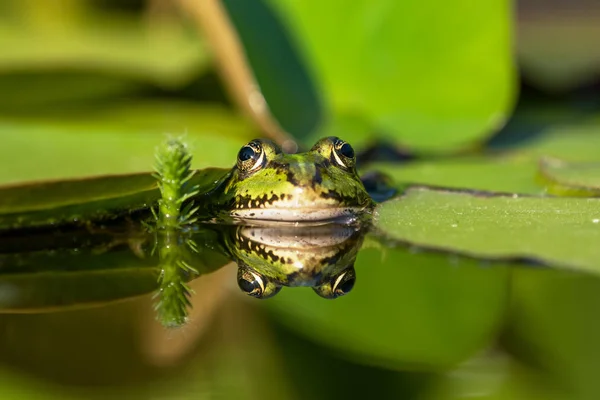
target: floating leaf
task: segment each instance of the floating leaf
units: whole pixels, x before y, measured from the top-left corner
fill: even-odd
[[[397,240],[419,246],[479,257],[495,259],[516,258],[530,259],[556,266],[570,267],[600,273],[600,247],[596,245],[600,235],[600,199],[545,197],[500,196],[487,193],[442,191],[425,188],[412,188],[399,198],[381,204],[377,210],[376,226],[381,233]]]
[[[540,173],[541,179],[548,185],[548,192],[554,194],[563,195],[596,196],[600,195],[600,162],[567,162],[559,159],[549,158],[544,158],[540,164]]]
[[[161,197],[156,180],[150,173],[141,174],[110,176],[80,179],[35,183],[11,186],[0,188],[0,229],[51,224],[60,222],[79,221],[108,217],[150,207]],[[223,175],[226,170],[214,168],[197,171],[189,182],[190,185],[197,185],[201,194],[213,188],[215,181]]]

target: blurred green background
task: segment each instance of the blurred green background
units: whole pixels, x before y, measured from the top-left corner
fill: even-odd
[[[593,0],[392,1],[238,0],[0,0],[0,183],[6,185],[43,180],[150,171],[155,147],[169,134],[184,135],[192,147],[195,168],[232,166],[239,147],[256,136],[269,136],[291,149],[309,147],[318,137],[334,134],[349,140],[358,151],[361,170],[385,171],[399,182],[534,195],[559,194],[597,195],[600,182],[600,6]],[[195,293],[190,323],[179,330],[167,330],[155,321],[151,295],[101,307],[60,312],[0,315],[0,397],[4,399],[71,399],[322,398],[367,397],[421,399],[598,399],[600,285],[593,227],[567,226],[572,213],[596,221],[595,209],[581,211],[583,199],[566,200],[557,210],[565,219],[534,219],[531,205],[522,212],[525,235],[540,237],[539,244],[517,243],[539,259],[558,250],[562,264],[581,266],[587,273],[532,267],[505,259],[492,264],[449,253],[424,253],[413,247],[388,248],[376,243],[360,252],[356,265],[358,284],[353,294],[333,302],[324,301],[306,288],[285,291],[267,303],[245,298],[235,286],[235,266],[229,265],[192,283]],[[440,199],[431,203],[415,202],[412,219],[392,213],[390,229],[399,239],[424,237],[422,244],[437,244],[453,236],[435,226],[439,221],[451,223],[453,209],[440,209]],[[467,242],[447,246],[480,256],[502,240],[459,239]],[[407,227],[406,221],[421,221],[419,211],[438,236]],[[497,225],[508,208],[500,206],[487,225]],[[548,220],[555,232],[573,232],[567,239],[545,233]],[[1,281],[0,296],[11,296],[10,281]]]

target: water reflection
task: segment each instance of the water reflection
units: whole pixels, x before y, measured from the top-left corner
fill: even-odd
[[[444,254],[373,244],[360,226],[285,227],[209,226],[202,229],[148,234],[135,225],[30,232],[25,236],[0,237],[0,313],[35,313],[35,315],[2,315],[0,319],[0,370],[27,371],[28,375],[74,387],[93,385],[80,398],[194,398],[205,392],[222,398],[247,398],[247,386],[269,376],[274,398],[386,397],[386,389],[406,395],[397,397],[437,399],[479,396],[494,399],[497,392],[508,394],[502,398],[597,398],[576,396],[575,390],[599,393],[592,372],[596,370],[599,348],[593,339],[600,331],[596,316],[600,302],[600,279],[559,270],[522,267],[519,263],[488,263]],[[276,298],[262,302],[239,295],[235,277],[245,271],[283,289]],[[298,286],[337,288],[356,269],[361,279],[351,294],[337,301],[327,301]],[[104,307],[49,313],[45,312],[139,298]],[[189,320],[183,329],[165,329],[154,320],[157,315],[166,326]],[[346,382],[341,389],[330,382]],[[155,313],[148,305],[161,304]],[[182,298],[168,293],[188,293]]]
[[[43,312],[108,303],[154,292],[157,317],[162,324],[169,327],[179,326],[186,323],[193,293],[188,286],[190,281],[219,269],[232,260],[238,265],[237,283],[241,291],[253,297],[264,299],[274,296],[285,286],[292,287],[305,286],[312,287],[316,294],[327,299],[334,299],[351,292],[356,278],[354,263],[367,230],[363,223],[343,224],[264,226],[226,225],[201,225],[188,230],[165,230],[150,232],[130,221],[111,226],[96,226],[83,229],[66,228],[32,231],[17,235],[7,235],[0,240],[0,311],[12,313]]]
[[[345,295],[352,290],[356,278],[354,263],[363,240],[365,231],[358,225],[329,224],[316,226],[275,227],[271,226],[237,226],[225,236],[227,249],[230,255],[238,264],[238,284],[243,292],[258,298],[268,298],[278,293],[283,286],[311,286],[319,296],[330,299]]]

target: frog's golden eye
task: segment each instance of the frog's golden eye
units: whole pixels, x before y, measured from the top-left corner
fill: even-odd
[[[331,162],[341,168],[349,170],[353,169],[356,162],[354,151],[351,145],[347,142],[337,137],[331,137],[327,138],[330,144],[331,153],[330,158]]]
[[[321,285],[314,287],[313,290],[321,297],[329,299],[334,299],[345,295],[353,289],[356,279],[355,269],[352,267],[345,270],[338,275],[333,277],[327,282]]]
[[[253,140],[241,148],[239,152],[238,151],[237,162],[238,168],[242,171],[246,173],[255,171],[261,168],[265,165],[266,158],[265,157],[265,152],[259,140]]]
[[[265,299],[274,296],[281,290],[281,286],[276,284],[245,266],[240,264],[239,266],[237,279],[238,285],[243,292],[250,296],[261,299]]]

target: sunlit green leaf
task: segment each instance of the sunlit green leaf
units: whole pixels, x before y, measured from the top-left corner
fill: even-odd
[[[376,135],[382,135],[419,150],[441,151],[469,145],[487,136],[502,125],[513,102],[515,72],[512,59],[510,2],[500,0],[476,3],[460,0],[431,4],[414,1],[395,2],[386,0],[349,2],[337,0],[327,2],[286,0],[267,2],[280,17],[289,32],[267,35],[267,29],[252,11],[234,19],[243,37],[251,28],[260,32],[243,40],[256,76],[270,78],[286,71],[290,80],[278,79],[280,94],[267,91],[265,95],[272,110],[279,110],[281,99],[302,98],[305,106],[292,105],[295,110],[314,107],[312,96],[297,87],[300,65],[289,69],[281,66],[282,57],[273,37],[298,51],[324,99],[326,114],[321,127],[301,139],[311,144],[317,136],[340,131],[340,126],[355,126],[344,135],[358,145]],[[247,2],[229,1],[229,7],[252,8]],[[365,121],[359,126],[347,122],[358,120]],[[281,111],[274,114],[278,118],[286,113]],[[253,8],[264,7],[260,1]],[[258,83],[268,85],[267,80]]]
[[[392,238],[415,245],[493,259],[504,258],[518,258],[531,259],[554,265],[599,272],[600,248],[596,244],[600,236],[600,199],[504,196],[475,193],[462,193],[422,188],[412,188],[401,197],[382,204],[378,207],[376,227],[384,234]]]
[[[304,65],[304,61],[287,34],[285,24],[264,1],[224,0],[223,3],[238,33],[239,38],[245,48],[247,58],[262,92],[268,102],[269,110],[276,118],[284,130],[298,137],[306,136],[315,129],[321,118],[323,112],[321,102],[314,83]]]
[[[595,196],[600,195],[600,162],[577,162],[573,163],[564,161],[559,159],[545,158],[540,164],[540,175],[542,180],[547,184],[549,192],[554,194],[563,195]]]

